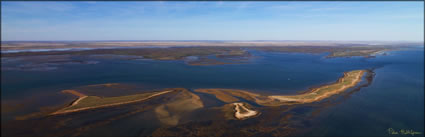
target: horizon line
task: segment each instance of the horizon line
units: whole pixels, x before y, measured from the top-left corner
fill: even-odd
[[[305,41],[312,42],[420,42],[424,43],[424,40],[420,41],[421,40],[1,40],[1,42],[162,42],[160,41],[167,42],[204,42],[208,41],[225,42],[234,42],[232,41],[241,42],[267,42],[271,41],[280,42],[307,42]]]

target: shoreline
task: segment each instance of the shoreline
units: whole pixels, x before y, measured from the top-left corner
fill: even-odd
[[[229,103],[233,103],[235,106],[235,117],[239,119],[243,119],[245,117],[250,117],[259,113],[256,111],[250,110],[241,103],[236,103],[240,100],[234,97],[240,97],[249,101],[252,101],[260,105],[265,106],[275,106],[288,105],[310,103],[320,101],[334,95],[344,91],[355,86],[361,82],[362,78],[367,71],[365,70],[353,70],[355,71],[344,72],[343,77],[339,78],[336,82],[318,87],[304,93],[296,95],[277,95],[265,96],[260,94],[254,93],[248,91],[232,89],[195,89],[195,92],[201,92],[215,95],[216,98],[224,102]],[[171,92],[176,90],[169,90],[153,93],[147,97],[141,96],[136,94],[137,97],[135,98],[131,95],[127,96],[119,96],[125,99],[120,102],[116,102],[121,100],[112,99],[115,100],[111,102],[112,98],[108,98],[104,100],[95,98],[93,98],[97,96],[88,96],[77,91],[73,90],[64,90],[63,93],[69,93],[79,97],[71,103],[73,104],[49,114],[50,115],[64,114],[69,113],[92,109],[102,108],[107,107],[120,105],[132,103],[146,100],[151,98],[157,96]],[[72,108],[79,104],[83,101],[89,97],[91,97],[88,103],[91,104],[87,106],[87,101],[83,103],[81,107]],[[246,114],[242,113],[241,114],[242,108]],[[99,104],[90,103],[94,101]],[[134,100],[127,101],[128,99],[136,99]],[[101,103],[99,103],[99,99]]]
[[[359,73],[351,83],[347,85],[344,85],[340,88],[324,93],[320,96],[315,97],[311,99],[301,99],[293,98],[293,97],[306,95],[310,94],[314,95],[318,94],[317,92],[321,90],[319,89],[327,88],[334,84],[342,83],[344,78],[349,74],[346,72],[344,72],[344,77],[340,78],[336,83],[331,84],[316,88],[304,94],[297,95],[291,96],[283,96],[279,95],[269,96],[270,98],[279,100],[280,101],[294,101],[302,103],[309,103],[319,101],[323,99],[339,93],[346,90],[347,89],[353,87],[358,84],[361,80],[361,79],[365,72],[364,70],[363,70],[359,72]]]
[[[132,103],[146,100],[151,98],[157,96],[168,93],[173,91],[175,90],[166,90],[168,91],[164,91],[157,93],[156,93],[147,97],[140,99],[129,101],[115,103],[102,105],[90,107],[85,107],[76,109],[66,110],[68,108],[72,107],[76,105],[82,100],[88,97],[89,96],[82,96],[80,97],[69,106],[61,109],[50,114],[49,115],[67,114],[68,113],[76,112],[93,109],[108,107],[120,105]],[[79,93],[78,91],[77,93]]]
[[[245,107],[243,103],[234,103],[232,104],[236,106],[235,107],[234,110],[236,111],[234,115],[237,119],[241,120],[246,119],[251,117],[256,116],[260,113],[259,112],[254,110],[251,110]],[[241,112],[241,109],[243,109],[247,112],[243,113]]]
[[[265,106],[275,106],[288,105],[310,103],[320,101],[333,95],[338,94],[350,88],[354,87],[361,82],[362,78],[367,71],[365,70],[353,70],[355,71],[344,72],[344,76],[340,78],[335,82],[315,88],[301,94],[295,95],[276,95],[266,96],[247,91],[243,90],[233,89],[195,89],[196,93],[197,92],[205,93],[215,95],[216,98],[224,102],[229,103],[240,101],[234,97],[240,97],[247,100],[252,101],[260,105]],[[345,84],[344,82],[351,82]]]

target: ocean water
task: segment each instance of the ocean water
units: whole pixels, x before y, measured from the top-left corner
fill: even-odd
[[[57,69],[44,71],[1,70],[1,88],[2,102],[12,100],[27,100],[33,98],[40,98],[31,101],[32,109],[11,114],[2,113],[2,119],[9,120],[7,116],[28,112],[39,111],[35,106],[46,106],[59,103],[66,103],[70,98],[61,94],[61,90],[87,85],[109,83],[130,83],[150,89],[172,88],[179,87],[191,89],[202,88],[227,88],[242,89],[267,94],[295,94],[313,87],[336,81],[344,72],[359,69],[373,69],[376,74],[371,85],[363,88],[336,104],[324,108],[316,115],[302,126],[304,132],[297,132],[296,135],[318,136],[339,135],[347,136],[352,135],[388,135],[387,128],[412,130],[424,133],[424,52],[423,47],[400,51],[391,51],[386,55],[381,55],[374,58],[353,57],[349,58],[325,58],[327,53],[321,54],[288,53],[266,52],[253,50],[249,52],[256,57],[244,64],[236,64],[201,66],[186,65],[184,61],[127,60],[118,58],[106,59],[83,57],[74,57],[83,60],[97,61],[97,64],[68,64],[58,65]],[[117,127],[126,123],[151,115],[144,113],[110,125]],[[13,66],[17,64],[29,63],[24,61],[10,61],[2,64],[2,66]],[[134,133],[140,134],[137,128],[118,130],[117,134],[130,130]],[[56,99],[45,101],[45,97],[55,97]]]
[[[378,56],[377,58],[369,59],[368,62],[373,63],[383,63],[385,65],[375,70],[376,75],[371,85],[351,95],[350,98],[339,104],[328,108],[317,117],[315,123],[311,126],[316,128],[305,134],[307,135],[352,136],[366,136],[368,135],[389,136],[388,129],[391,128],[397,131],[404,130],[411,130],[423,133],[415,136],[423,136],[424,130],[424,52],[422,48],[417,50],[401,51],[394,51],[386,56]]]

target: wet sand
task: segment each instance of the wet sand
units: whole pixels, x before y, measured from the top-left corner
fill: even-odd
[[[251,110],[245,107],[243,103],[233,103],[234,106],[235,104],[235,108],[234,108],[236,112],[235,113],[235,117],[238,119],[242,119],[240,120],[252,117],[257,115],[258,114],[260,113],[254,110]]]

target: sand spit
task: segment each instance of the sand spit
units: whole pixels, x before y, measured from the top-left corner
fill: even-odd
[[[299,95],[291,96],[269,96],[269,98],[276,99],[280,101],[286,102],[291,101],[302,103],[309,103],[319,101],[344,91],[349,88],[353,87],[362,80],[361,79],[365,72],[364,70],[359,70],[361,71],[351,71],[350,73],[346,72],[344,73],[344,77],[340,78],[336,83],[328,85],[323,86],[312,90],[311,92]]]
[[[120,105],[132,103],[142,101],[164,94],[174,91],[175,90],[170,90],[164,91],[157,93],[155,93],[149,96],[142,98],[134,100],[126,101],[115,103],[106,104],[94,106],[84,107],[80,108],[70,109],[72,107],[79,104],[82,100],[90,96],[85,96],[85,95],[78,92],[74,90],[67,90],[62,92],[66,92],[71,93],[80,97],[69,106],[67,107],[52,113],[50,115],[64,114],[69,113],[75,112],[92,109],[101,108],[107,107]]]
[[[73,103],[69,107],[77,105],[80,101],[88,97],[86,96],[88,95],[86,95],[74,90],[63,90],[62,93],[69,93],[75,95],[79,97],[77,100],[73,101]]]
[[[234,97],[240,97],[250,101],[256,102],[257,104],[265,106],[278,106],[285,105],[300,104],[316,102],[322,100],[331,96],[342,92],[357,85],[360,82],[366,71],[367,70],[353,70],[355,71],[345,72],[343,77],[340,78],[337,82],[329,84],[313,89],[309,92],[297,95],[281,95],[265,96],[258,94],[252,93],[248,91],[233,89],[197,89],[194,91],[205,93],[212,94],[216,96],[216,98],[224,102],[230,103],[235,101],[239,101]]]
[[[245,119],[255,116],[260,113],[254,110],[251,110],[246,107],[245,107],[243,103],[233,103],[234,106],[235,104],[235,111],[236,111],[234,116],[238,119],[242,120]]]

